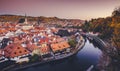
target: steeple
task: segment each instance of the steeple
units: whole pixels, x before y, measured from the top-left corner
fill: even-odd
[[[28,24],[27,20],[27,16],[25,12],[25,22],[23,23]]]
[[[25,14],[25,19],[26,17],[26,12]]]

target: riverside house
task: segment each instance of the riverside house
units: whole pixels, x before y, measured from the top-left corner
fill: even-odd
[[[9,45],[4,48],[4,53],[5,57],[11,60],[15,60],[16,61],[20,59],[21,57],[25,57],[29,55],[30,53],[30,52],[19,44],[13,43]]]
[[[51,48],[54,53],[55,53],[59,52],[64,51],[67,49],[69,49],[70,46],[67,41],[64,41],[60,42],[51,44]]]
[[[0,50],[0,60],[1,62],[4,58],[3,54],[4,54],[3,50],[1,48]]]

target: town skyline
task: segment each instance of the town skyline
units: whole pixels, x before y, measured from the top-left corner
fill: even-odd
[[[85,19],[90,20],[92,18],[97,18],[101,17],[103,18],[109,16],[111,16],[111,14],[115,8],[119,6],[120,2],[119,0],[68,0],[70,1],[66,0],[35,0],[37,1],[29,0],[30,1],[26,0],[18,0],[20,1],[16,0],[10,0],[12,1],[5,0],[1,0],[0,3],[0,15],[5,14],[21,15],[25,15],[25,13],[29,16],[33,16],[37,17],[37,16],[54,17],[54,16],[56,17],[70,19],[78,19],[87,20]]]

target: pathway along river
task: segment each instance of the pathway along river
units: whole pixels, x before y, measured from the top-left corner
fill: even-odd
[[[28,68],[26,68],[18,71],[98,71],[103,68],[105,67],[103,66],[108,64],[107,63],[109,59],[110,58],[106,58],[108,57],[103,53],[101,49],[100,49],[101,47],[97,45],[96,44],[95,42],[91,42],[87,39],[86,39],[84,47],[75,55],[66,59],[64,59],[56,61],[43,64],[38,65]]]

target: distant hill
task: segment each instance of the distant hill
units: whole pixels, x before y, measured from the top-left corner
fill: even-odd
[[[0,21],[7,22],[15,22],[22,18],[26,17],[25,16],[19,15],[15,15],[7,14],[3,14],[5,15],[0,15]],[[28,18],[33,19],[33,17],[28,16]]]
[[[46,22],[50,22],[55,21],[53,22],[58,21],[66,21],[64,20],[69,21],[78,21],[83,22],[83,20],[77,19],[61,19],[57,17],[47,17],[41,16],[37,17],[27,16],[28,21],[37,21]],[[25,18],[25,16],[19,15],[15,15],[7,14],[3,14],[5,15],[0,15],[0,21],[7,22],[15,22],[22,18]]]
[[[104,18],[101,18],[93,19],[87,22],[86,20],[85,25],[81,26],[83,27],[83,31],[87,32],[91,31],[95,33],[98,32],[96,33],[100,33],[99,37],[109,42],[113,45],[120,51],[120,7],[116,9],[112,12],[112,16]]]

